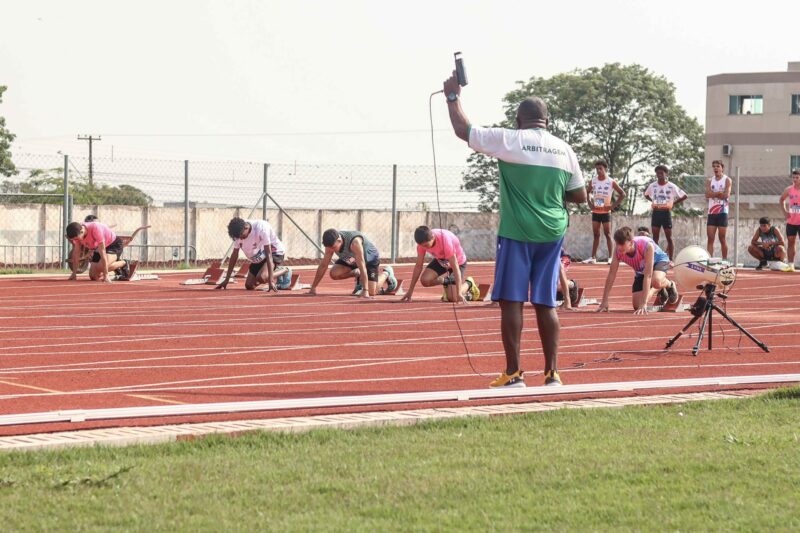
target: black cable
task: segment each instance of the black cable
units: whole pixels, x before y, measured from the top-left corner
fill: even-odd
[[[439,195],[437,167],[435,146],[433,117],[432,112],[432,97],[445,91],[441,90],[431,93],[429,100],[429,110],[430,124],[431,140],[433,159],[433,166],[435,185],[437,208],[440,229],[444,229],[443,225],[441,208]],[[477,371],[472,361],[470,352],[458,318],[457,307],[457,302],[453,300],[452,305],[454,318],[462,341],[469,365],[474,374],[483,377],[490,377],[492,376],[482,374]],[[461,287],[456,287],[457,294],[460,295]],[[455,268],[459,268],[459,265],[450,265]]]

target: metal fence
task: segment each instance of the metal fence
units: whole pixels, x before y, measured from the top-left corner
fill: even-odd
[[[379,246],[383,256],[396,259],[404,253],[398,236],[401,223],[411,213],[424,218],[440,205],[443,212],[478,212],[478,195],[461,189],[463,167],[442,166],[438,167],[438,199],[432,166],[350,165],[224,161],[192,161],[137,159],[69,157],[64,155],[15,154],[14,161],[20,173],[4,182],[0,197],[0,246],[5,246],[4,266],[51,267],[66,259],[69,247],[62,242],[66,223],[94,214],[121,235],[130,235],[136,228],[147,226],[125,251],[127,256],[155,266],[189,264],[221,258],[232,244],[226,232],[227,222],[234,216],[269,219],[288,246],[294,243],[294,259],[315,259],[319,254],[314,245],[326,227],[364,230]],[[28,193],[33,191],[53,194],[47,201]],[[36,254],[30,253],[29,246],[39,247]]]
[[[460,235],[471,259],[493,259],[497,214],[478,212],[479,196],[461,188],[465,167],[443,166],[438,167],[438,201],[432,165],[363,165],[100,158],[89,159],[62,155],[14,154],[18,175],[4,180],[0,192],[0,267],[60,268],[69,250],[63,240],[65,223],[81,220],[93,213],[121,235],[131,235],[138,227],[147,226],[126,249],[126,256],[152,266],[171,267],[201,263],[224,257],[232,244],[225,229],[232,216],[269,219],[278,232],[294,261],[312,261],[320,256],[317,245],[325,228],[360,229],[373,238],[385,258],[407,259],[416,253],[410,234],[418,224],[447,227]],[[725,169],[734,181],[728,232],[729,258],[739,263],[756,264],[746,251],[761,216],[768,216],[783,230],[784,217],[777,200],[791,182],[788,171],[764,153]],[[676,217],[675,244],[677,250],[688,244],[705,244],[705,176],[685,176],[673,178],[689,193],[686,216]],[[589,215],[574,215],[567,241],[574,256],[588,257],[591,245],[591,228],[581,220]],[[641,186],[628,189],[636,198],[635,208],[627,217],[617,216],[614,223],[648,224],[649,217]],[[714,243],[714,255],[721,255],[718,241]]]

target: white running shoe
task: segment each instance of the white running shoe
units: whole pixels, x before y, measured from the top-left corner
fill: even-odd
[[[594,257],[590,257],[590,258],[584,260],[580,262],[582,263],[585,264],[594,264],[597,262],[595,258]]]

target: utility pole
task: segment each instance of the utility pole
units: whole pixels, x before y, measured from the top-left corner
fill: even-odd
[[[92,151],[93,141],[99,141],[102,139],[98,134],[97,138],[90,135],[88,136],[78,136],[77,140],[87,140],[89,143],[89,162],[88,175],[89,187],[92,188],[93,186],[93,162]]]

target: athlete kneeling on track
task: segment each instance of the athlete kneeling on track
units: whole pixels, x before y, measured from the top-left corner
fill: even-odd
[[[410,302],[418,279],[424,287],[439,285],[444,285],[446,301],[454,301],[460,303],[465,303],[469,300],[477,299],[479,292],[472,278],[464,276],[467,265],[466,255],[457,236],[448,230],[440,229],[431,229],[426,226],[419,226],[415,231],[414,238],[417,245],[418,255],[408,292],[402,297],[402,301]],[[423,271],[423,265],[426,254],[432,255],[433,259]]]
[[[620,261],[632,267],[636,273],[632,289],[632,304],[635,314],[647,314],[647,302],[652,294],[658,291],[663,302],[676,303],[679,297],[675,283],[667,279],[666,274],[669,269],[669,257],[651,238],[643,236],[633,236],[633,231],[628,227],[621,227],[614,234],[614,240],[616,244],[616,250],[608,274],[601,303],[597,311],[600,312],[609,310],[608,300],[610,292],[617,275]]]
[[[243,251],[251,263],[245,283],[245,290],[255,290],[259,285],[268,284],[268,291],[276,291],[280,288],[288,288],[292,271],[288,267],[282,266],[285,256],[285,249],[271,225],[266,220],[246,220],[236,217],[229,222],[228,229],[228,234],[234,241],[233,251],[229,260],[227,273],[216,289],[226,289],[239,255],[239,249]]]

